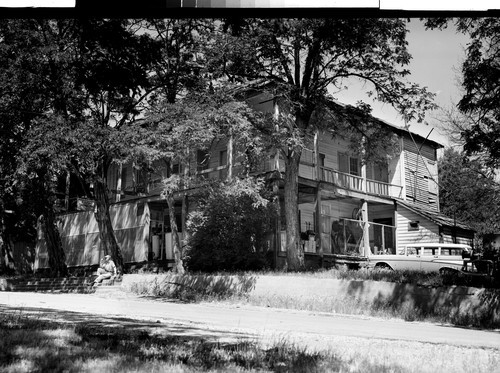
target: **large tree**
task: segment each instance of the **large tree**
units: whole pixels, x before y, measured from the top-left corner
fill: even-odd
[[[148,34],[139,31],[139,27],[133,20],[49,19],[3,20],[2,27],[2,41],[6,70],[4,74],[7,81],[26,89],[22,92],[29,101],[34,100],[39,103],[35,117],[44,119],[33,121],[33,115],[25,121],[27,127],[35,136],[24,136],[25,147],[39,143],[66,145],[62,147],[49,146],[44,149],[55,152],[46,156],[38,171],[40,179],[54,179],[52,173],[71,171],[81,179],[82,184],[93,184],[92,197],[96,200],[97,219],[104,252],[112,254],[120,270],[123,262],[121,251],[116,242],[110,220],[108,194],[106,183],[108,168],[114,159],[119,159],[127,148],[120,133],[123,126],[134,119],[151,93],[160,87],[153,69],[161,58],[160,47]],[[4,101],[8,103],[15,97],[16,91],[4,82]],[[59,163],[56,168],[53,159],[65,159],[65,164]],[[57,131],[50,131],[51,123],[57,123]],[[54,224],[45,224],[49,228]]]
[[[187,166],[182,170],[183,174],[174,174],[174,164],[187,164],[193,149],[204,147],[212,137],[211,126],[205,126],[201,123],[205,114],[207,105],[202,105],[195,100],[185,99],[194,91],[204,91],[207,86],[206,81],[199,72],[203,67],[202,47],[211,34],[212,24],[209,20],[193,18],[195,19],[150,19],[139,22],[140,27],[160,46],[161,57],[154,66],[154,78],[158,88],[150,97],[146,123],[142,128],[143,133],[137,132],[137,128],[129,125],[129,144],[133,144],[129,151],[125,160],[142,163],[151,171],[161,175],[164,180],[163,196],[168,205],[170,225],[174,242],[175,271],[183,274],[182,250],[175,213],[175,195],[179,190],[189,188],[190,171]],[[188,208],[188,196],[184,192],[182,206],[185,215]],[[184,102],[178,103],[180,97]],[[184,241],[188,238],[185,234]]]
[[[432,95],[425,88],[409,83],[406,79],[410,72],[404,67],[410,62],[411,57],[407,50],[405,21],[400,19],[238,19],[225,22],[223,30],[210,46],[209,54],[215,76],[233,81],[244,81],[250,79],[263,78],[272,82],[275,88],[273,92],[282,104],[281,118],[277,121],[282,140],[280,145],[285,164],[284,182],[288,269],[295,270],[305,267],[301,250],[298,219],[298,169],[305,138],[319,128],[333,128],[336,121],[327,119],[321,112],[332,111],[327,99],[329,90],[343,89],[346,79],[355,78],[367,82],[375,99],[392,105],[398,110],[406,121],[422,120],[425,110],[434,107],[431,101]],[[363,104],[359,108],[364,114],[369,108]]]
[[[63,251],[54,218],[54,194],[53,181],[57,167],[50,163],[51,157],[47,157],[48,163],[39,162],[28,152],[24,151],[36,132],[37,123],[46,123],[47,115],[51,115],[59,110],[63,89],[57,89],[56,81],[60,78],[52,63],[55,55],[54,45],[49,43],[40,30],[42,21],[18,19],[20,20],[1,20],[0,25],[0,72],[1,76],[0,93],[0,125],[2,130],[1,153],[1,168],[2,230],[3,252],[11,238],[19,238],[24,241],[31,241],[34,236],[34,227],[38,216],[42,218],[49,256],[49,263],[54,274],[66,274],[66,267]],[[4,213],[6,209],[14,211],[18,221],[9,225],[9,219],[5,219]],[[63,55],[57,55],[61,65],[65,64],[66,60]],[[22,237],[17,231],[24,231]]]
[[[457,106],[461,113],[466,115],[470,124],[463,128],[461,132],[465,150],[468,155],[484,154],[486,164],[492,168],[500,167],[500,108],[498,104],[500,97],[500,18],[466,18],[446,19],[438,18],[425,21],[429,28],[445,28],[451,23],[458,31],[466,34],[471,38],[466,48],[466,55],[461,67],[461,74],[459,78],[464,92]]]
[[[494,176],[484,165],[481,161],[467,158],[464,154],[448,147],[439,162],[440,208],[443,213],[467,224],[474,228],[480,236],[497,232],[500,228],[500,185],[495,181]]]

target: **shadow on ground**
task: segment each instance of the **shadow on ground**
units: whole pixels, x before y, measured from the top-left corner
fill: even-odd
[[[325,358],[318,354],[283,346],[264,349],[257,342],[256,335],[220,330],[207,330],[193,326],[168,323],[153,320],[145,321],[122,317],[109,317],[70,311],[62,311],[43,308],[15,307],[0,305],[0,371],[31,372],[61,371],[68,372],[94,371],[107,372],[156,371],[169,371],[171,367],[176,367],[175,371],[212,370],[231,371],[243,369],[283,372],[292,371],[317,371],[318,364],[325,364]],[[337,365],[343,363],[335,357],[329,357],[327,363]]]
[[[76,326],[81,323],[90,328],[112,328],[132,333],[141,331],[168,336],[198,338],[205,340],[213,339],[218,341],[223,340],[233,340],[252,339],[256,337],[255,334],[235,332],[224,330],[200,328],[195,326],[188,326],[184,324],[166,323],[159,320],[151,321],[140,320],[123,317],[110,316],[108,317],[99,315],[69,311],[57,310],[46,308],[20,307],[13,307],[4,305],[0,305],[0,314],[5,316],[9,315],[20,320],[36,320],[50,327],[52,323],[59,327],[63,325]]]
[[[408,284],[388,284],[381,290],[371,287],[365,281],[351,281],[347,289],[347,294],[352,297],[360,297],[364,294],[372,294],[371,307],[375,310],[390,310],[407,321],[423,320],[435,318],[443,322],[450,323],[456,326],[495,329],[500,327],[500,289],[480,289],[461,286],[424,286]],[[372,290],[376,290],[376,294]]]

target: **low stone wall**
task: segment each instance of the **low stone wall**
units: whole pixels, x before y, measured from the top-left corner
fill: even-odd
[[[424,310],[432,308],[457,309],[461,311],[472,311],[487,306],[500,316],[500,289],[483,289],[459,286],[441,287],[434,287],[378,281],[364,281],[329,279],[311,278],[289,275],[287,276],[258,276],[254,289],[251,293],[252,296],[272,295],[281,296],[287,296],[304,299],[316,297],[335,297],[341,299],[348,297],[354,298],[362,302],[372,303],[381,302],[395,304],[407,303],[418,307]]]

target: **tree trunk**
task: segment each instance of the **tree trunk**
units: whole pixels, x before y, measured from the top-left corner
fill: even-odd
[[[173,246],[175,265],[173,269],[174,272],[180,274],[184,274],[185,271],[183,266],[182,253],[181,245],[179,237],[178,230],[175,213],[175,202],[173,193],[168,193],[166,198],[169,210],[169,214],[171,230],[173,239]]]
[[[123,257],[120,248],[117,243],[111,221],[109,210],[109,200],[106,189],[106,185],[101,181],[98,180],[94,182],[95,199],[97,207],[97,211],[95,216],[98,224],[101,242],[105,256],[107,254],[111,255],[119,273],[123,273]]]
[[[189,200],[186,192],[184,194],[182,202],[182,226],[183,238],[181,246],[181,253],[183,253],[185,248],[188,244],[190,237],[189,233],[187,229],[187,225],[186,223],[188,218],[189,204]]]
[[[12,249],[5,225],[4,214],[4,209],[2,200],[0,198],[0,260],[0,273],[7,273],[8,271],[13,269],[15,262],[14,264]]]
[[[67,275],[66,257],[63,248],[59,230],[56,224],[55,214],[51,206],[46,206],[44,214],[41,217],[41,227],[46,243],[48,255],[48,262],[52,277],[59,277]]]
[[[286,220],[286,239],[287,261],[287,269],[294,271],[305,269],[304,260],[304,256],[303,249],[300,244],[300,236],[298,198],[298,175],[300,158],[302,149],[298,146],[290,150],[285,160],[284,193],[284,205]]]

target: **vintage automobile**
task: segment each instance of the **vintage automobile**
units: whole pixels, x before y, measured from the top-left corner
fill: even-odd
[[[372,255],[368,258],[368,268],[403,270],[419,270],[429,272],[440,272],[442,273],[456,271],[461,271],[464,264],[463,253],[467,253],[472,251],[471,246],[463,244],[435,243],[415,243],[399,249],[397,254],[386,255],[388,254]]]

